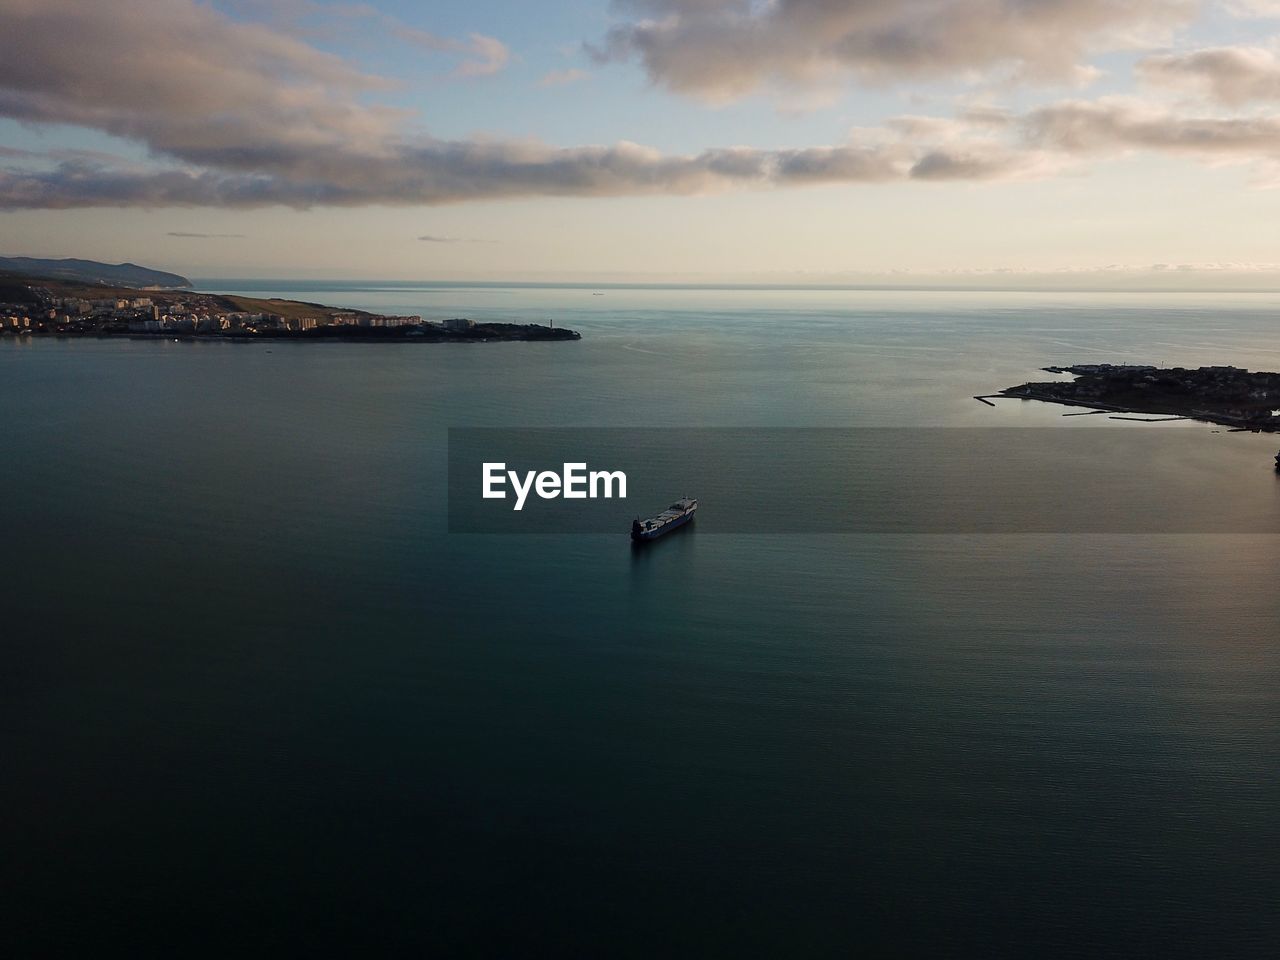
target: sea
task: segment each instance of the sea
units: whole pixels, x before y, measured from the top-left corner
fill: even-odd
[[[1177,483],[1249,526],[1254,511],[1280,510],[1274,438],[1196,424],[1124,423],[1035,402],[972,400],[1043,375],[1045,364],[1124,362],[1280,370],[1280,294],[924,291],[212,279],[198,287],[398,313],[563,325],[582,332],[576,343],[408,344],[0,338],[0,597],[0,827],[7,955],[263,956],[1274,957],[1280,933],[1280,538],[1273,532],[1131,531],[1110,486],[1064,477],[1061,491],[1102,521],[1085,530],[860,532],[717,529],[711,500],[693,526],[638,551],[618,532],[467,533],[449,529],[448,431],[464,428],[796,428],[981,430],[981,445],[947,444],[941,459],[998,475],[1026,432],[992,446],[992,430],[1179,432],[1196,453],[1127,467],[1152,492]]]

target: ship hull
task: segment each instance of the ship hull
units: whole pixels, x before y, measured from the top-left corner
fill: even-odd
[[[656,529],[637,531],[633,529],[632,534],[632,540],[638,542],[648,542],[659,538],[690,523],[693,519],[694,513],[690,512],[671,521]]]

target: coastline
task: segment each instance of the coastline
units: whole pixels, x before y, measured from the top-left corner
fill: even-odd
[[[579,332],[547,323],[478,322],[459,316],[431,322],[418,315],[385,314],[282,298],[262,298],[184,290],[160,290],[106,286],[57,278],[0,274],[0,336],[125,338],[140,339],[221,339],[241,341],[485,343],[489,342],[568,341],[581,339]]]
[[[148,332],[121,332],[49,330],[0,331],[0,338],[78,340],[85,339],[106,340],[254,343],[432,343],[474,344],[506,342],[568,342],[581,340],[581,333],[572,329],[516,324],[486,324],[475,327],[477,332],[460,333],[448,331],[422,332],[415,327],[393,328],[318,328],[324,331],[279,331],[264,333],[186,332],[174,331]]]
[[[1193,369],[1180,367],[1162,368],[1149,365],[1084,364],[1062,367],[1044,367],[1045,372],[1073,374],[1074,381],[1031,382],[973,398],[990,405],[993,398],[1031,400],[1087,409],[1096,413],[1145,415],[1162,419],[1141,418],[1139,422],[1167,422],[1173,420],[1188,420],[1228,427],[1233,430],[1272,433],[1280,430],[1280,373],[1254,372],[1233,366],[1206,366]],[[1112,416],[1108,418],[1132,420],[1140,418]]]

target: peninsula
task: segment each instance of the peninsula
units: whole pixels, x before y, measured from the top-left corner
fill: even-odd
[[[553,325],[477,322],[464,318],[425,320],[419,315],[389,315],[293,300],[204,293],[188,290],[131,287],[0,270],[0,336],[60,336],[253,340],[428,342],[561,341],[580,340],[579,332]]]
[[[1228,426],[1234,429],[1267,432],[1280,431],[1280,373],[1255,372],[1232,366],[1210,366],[1191,368],[1101,363],[1042,368],[1046,373],[1075,375],[1071,381],[1030,382],[1010,387],[988,397],[977,397],[985,402],[1000,397],[1034,400],[1087,408],[1098,413],[1145,415],[1148,420],[1189,419]],[[1115,419],[1139,419],[1120,416]]]

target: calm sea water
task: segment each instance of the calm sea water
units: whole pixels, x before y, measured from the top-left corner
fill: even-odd
[[[177,956],[455,951],[483,955],[799,955],[1272,956],[1280,929],[1280,791],[1275,774],[1280,748],[1280,539],[1270,536],[681,534],[636,554],[620,536],[465,536],[446,533],[446,429],[461,426],[1033,426],[1146,430],[1030,403],[987,408],[968,398],[1031,378],[1044,363],[1117,360],[1280,369],[1280,298],[1264,296],[986,294],[216,282],[203,286],[391,311],[502,320],[553,319],[584,333],[574,344],[409,345],[0,340],[0,547],[5,569],[0,755],[8,939],[24,957],[71,946],[85,954],[126,946]],[[1273,440],[1178,425],[1221,450],[1221,470],[1203,473],[1205,497],[1254,502],[1274,487]]]

